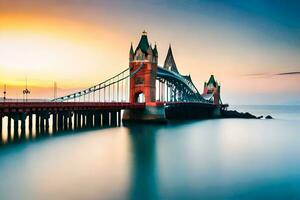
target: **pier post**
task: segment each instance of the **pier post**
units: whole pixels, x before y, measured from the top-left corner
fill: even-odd
[[[81,123],[80,116],[81,118],[80,112],[77,111],[77,129],[81,127]]]
[[[93,126],[93,115],[92,111],[88,111],[87,116],[87,124],[88,128],[92,128]]]
[[[18,124],[18,120],[19,116],[17,115],[16,114],[13,118],[14,122],[14,140],[17,140],[18,138],[18,131],[19,127]]]
[[[29,135],[32,136],[32,124],[33,126],[32,121],[32,116],[33,118],[32,113],[29,113],[29,121],[28,119],[29,123],[28,125],[29,125],[28,129],[29,127]]]
[[[45,117],[44,113],[41,113],[41,117],[39,118],[41,118],[40,127],[41,133],[44,133],[45,131]]]
[[[88,125],[88,113],[86,111],[85,116],[85,129]]]
[[[40,115],[41,114],[37,113],[35,115],[35,123],[36,135],[37,137],[40,131]]]
[[[67,114],[65,111],[63,114],[63,129],[65,132],[68,128],[68,124],[67,122],[68,120]]]
[[[121,110],[118,110],[117,114],[118,122],[118,126],[121,126]]]
[[[47,113],[46,115],[45,113],[46,127],[46,132],[49,133],[49,124],[50,116],[48,112]]]
[[[74,130],[76,130],[78,126],[78,112],[76,111],[74,111]]]
[[[2,131],[2,120],[3,116],[2,118],[2,113],[0,113],[0,141],[2,144],[2,136],[3,138]]]
[[[91,114],[91,127],[93,127],[94,129],[95,125],[95,115],[96,117],[95,112],[96,111],[92,111]]]
[[[86,121],[86,125],[89,129],[90,128],[92,127],[91,123],[92,125],[91,119],[91,115],[92,115],[90,111],[87,112]]]
[[[73,126],[72,122],[72,118],[73,116],[72,112],[68,112],[68,129],[71,130],[72,130],[72,126]]]
[[[11,115],[8,115],[8,122],[7,126],[8,140],[11,140],[11,119],[12,121]]]
[[[81,114],[81,128],[85,128],[85,114],[83,111]]]
[[[82,128],[86,128],[86,112],[83,112],[82,117],[83,118],[82,121]]]
[[[108,111],[104,111],[102,114],[102,118],[103,122],[102,126],[106,127],[109,126],[109,112]]]
[[[53,133],[57,131],[57,114],[58,113],[54,112],[52,114],[52,131]]]
[[[80,116],[81,121],[80,119],[81,123],[81,128],[84,128],[85,126],[85,116],[84,112],[81,112],[81,118]]]
[[[63,128],[63,113],[62,112],[58,112],[58,129],[60,132]]]
[[[25,139],[26,137],[26,132],[25,134],[26,130],[26,123],[25,125],[26,121],[26,114],[24,113],[22,113],[20,117],[21,123],[21,139]]]
[[[114,110],[110,112],[111,114],[111,126],[117,126],[117,111]]]
[[[78,128],[82,128],[82,114],[80,111],[78,114]]]
[[[101,127],[101,114],[98,112],[96,112],[94,116],[94,126],[97,127]]]

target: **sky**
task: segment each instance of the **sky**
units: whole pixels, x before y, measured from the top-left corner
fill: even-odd
[[[221,93],[223,101],[230,104],[300,104],[300,2],[296,0],[246,0],[149,0],[145,1],[129,0],[0,0],[0,92],[5,83],[7,87],[8,97],[21,97],[26,78],[31,91],[30,98],[53,98],[53,84],[56,80],[58,87],[58,95],[63,95],[98,83],[114,75],[120,71],[128,67],[128,54],[131,41],[135,47],[138,43],[143,30],[147,31],[149,40],[152,44],[156,43],[158,47],[159,62],[162,66],[170,43],[176,62],[181,74],[190,74],[199,91],[212,73],[221,85]]]

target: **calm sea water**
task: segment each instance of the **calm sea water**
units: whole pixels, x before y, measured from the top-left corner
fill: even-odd
[[[168,199],[300,199],[300,106],[240,106],[234,107],[242,111],[249,111],[254,114],[261,115],[270,114],[277,119],[272,120],[234,119],[207,120],[184,122],[173,122],[167,125],[138,125],[74,133],[40,139],[32,140],[12,145],[5,145],[0,148],[0,199],[32,200],[63,199]]]

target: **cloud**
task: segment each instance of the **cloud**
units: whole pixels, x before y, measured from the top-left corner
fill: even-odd
[[[264,78],[268,77],[273,76],[273,74],[265,73],[252,73],[250,74],[244,74],[244,76],[254,78]]]
[[[300,75],[300,71],[293,71],[291,72],[285,72],[270,74],[272,73],[259,73],[245,74],[244,76],[254,77],[258,78],[262,78],[276,76],[283,76],[296,75]]]
[[[300,71],[296,71],[292,72],[286,72],[274,74],[279,76],[286,75],[300,75]]]
[[[249,74],[245,74],[245,76],[264,76],[268,74],[266,73],[253,73]]]

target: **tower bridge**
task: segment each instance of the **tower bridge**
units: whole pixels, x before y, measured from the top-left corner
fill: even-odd
[[[21,136],[25,134],[26,125],[30,132],[33,130],[33,116],[35,116],[35,126],[36,132],[42,132],[49,129],[49,120],[51,119],[52,131],[73,129],[83,127],[90,127],[116,125],[121,125],[121,119],[125,122],[147,121],[148,122],[165,122],[171,119],[183,119],[200,118],[219,117],[221,109],[226,109],[227,105],[222,103],[221,99],[220,86],[212,74],[210,78],[204,85],[202,94],[194,84],[190,75],[181,75],[178,69],[170,46],[163,66],[158,65],[158,52],[156,43],[153,48],[148,40],[147,33],[144,31],[138,44],[134,50],[132,43],[129,52],[129,66],[116,75],[104,81],[83,90],[47,101],[41,102],[28,101],[24,102],[4,101],[0,103],[0,127],[1,135],[3,129],[2,125],[3,117],[8,117],[7,132],[21,132]]]

